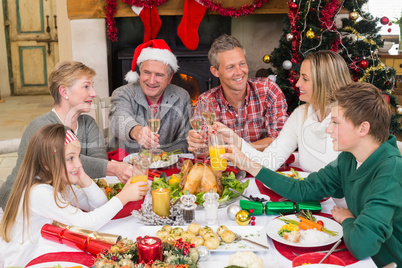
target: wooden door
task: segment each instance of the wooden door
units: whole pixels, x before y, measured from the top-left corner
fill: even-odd
[[[12,77],[11,81],[14,95],[48,94],[48,75],[51,71],[58,60],[58,44],[56,14],[56,0],[7,0],[7,4],[9,29],[9,39],[11,55]]]

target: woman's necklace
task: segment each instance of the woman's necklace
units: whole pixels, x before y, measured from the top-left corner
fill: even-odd
[[[61,122],[62,124],[66,126],[66,125],[59,115],[58,114],[54,108],[52,108],[52,110],[56,115]],[[77,119],[77,126],[75,132],[73,129],[74,133],[78,133],[78,130],[79,124]]]

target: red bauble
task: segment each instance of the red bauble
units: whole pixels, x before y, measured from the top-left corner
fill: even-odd
[[[298,8],[298,6],[295,2],[291,2],[289,5],[289,8],[294,11],[295,10],[299,9]]]
[[[393,23],[389,23],[388,26],[391,26],[392,24]]]
[[[385,16],[380,19],[380,23],[383,25],[387,25],[389,22],[389,18]]]
[[[392,31],[390,27],[387,31],[390,32]]]
[[[367,60],[364,59],[360,61],[359,66],[360,67],[363,69],[366,69],[367,68],[369,64]]]
[[[388,103],[390,103],[390,99],[389,95],[385,94],[382,94],[384,98],[387,102]]]

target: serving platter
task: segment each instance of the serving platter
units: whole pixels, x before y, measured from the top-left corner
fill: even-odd
[[[229,230],[240,235],[245,238],[247,238],[263,245],[268,246],[267,238],[265,232],[265,226],[254,226],[227,226]],[[267,249],[244,240],[239,241],[234,241],[233,243],[227,244],[221,241],[220,245],[215,249],[210,250],[213,252],[227,252],[250,251],[266,251]],[[138,231],[138,236],[156,236],[157,231],[161,230],[162,226],[141,226]],[[177,227],[181,227],[184,231],[187,230],[187,226],[172,226],[173,228]],[[219,226],[210,226],[216,234],[216,231]]]
[[[151,163],[150,168],[154,169],[168,167],[178,162],[179,159],[179,155],[175,154],[173,155],[169,155],[169,159],[170,160],[166,161],[161,160],[154,162]],[[130,161],[138,155],[138,153],[132,153],[123,158],[123,162],[132,163],[132,161]]]
[[[311,243],[305,243],[307,242],[302,243],[298,242],[298,243],[291,242],[281,237],[278,233],[282,226],[287,224],[278,218],[273,219],[270,223],[267,224],[266,229],[266,234],[272,239],[283,244],[296,247],[319,247],[332,244],[336,242],[343,237],[343,230],[341,225],[335,221],[331,219],[325,217],[314,215],[317,220],[323,221],[325,228],[332,231],[338,232],[338,234],[334,236],[331,236],[327,239],[323,241]],[[286,215],[285,217],[290,219],[300,221],[294,213],[290,215]]]

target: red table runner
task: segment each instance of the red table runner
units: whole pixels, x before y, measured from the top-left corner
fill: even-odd
[[[48,253],[40,256],[30,261],[26,266],[27,267],[38,264],[42,263],[51,262],[69,262],[78,263],[86,266],[89,267],[93,265],[95,261],[95,257],[93,255],[82,252],[58,252],[54,253]]]

